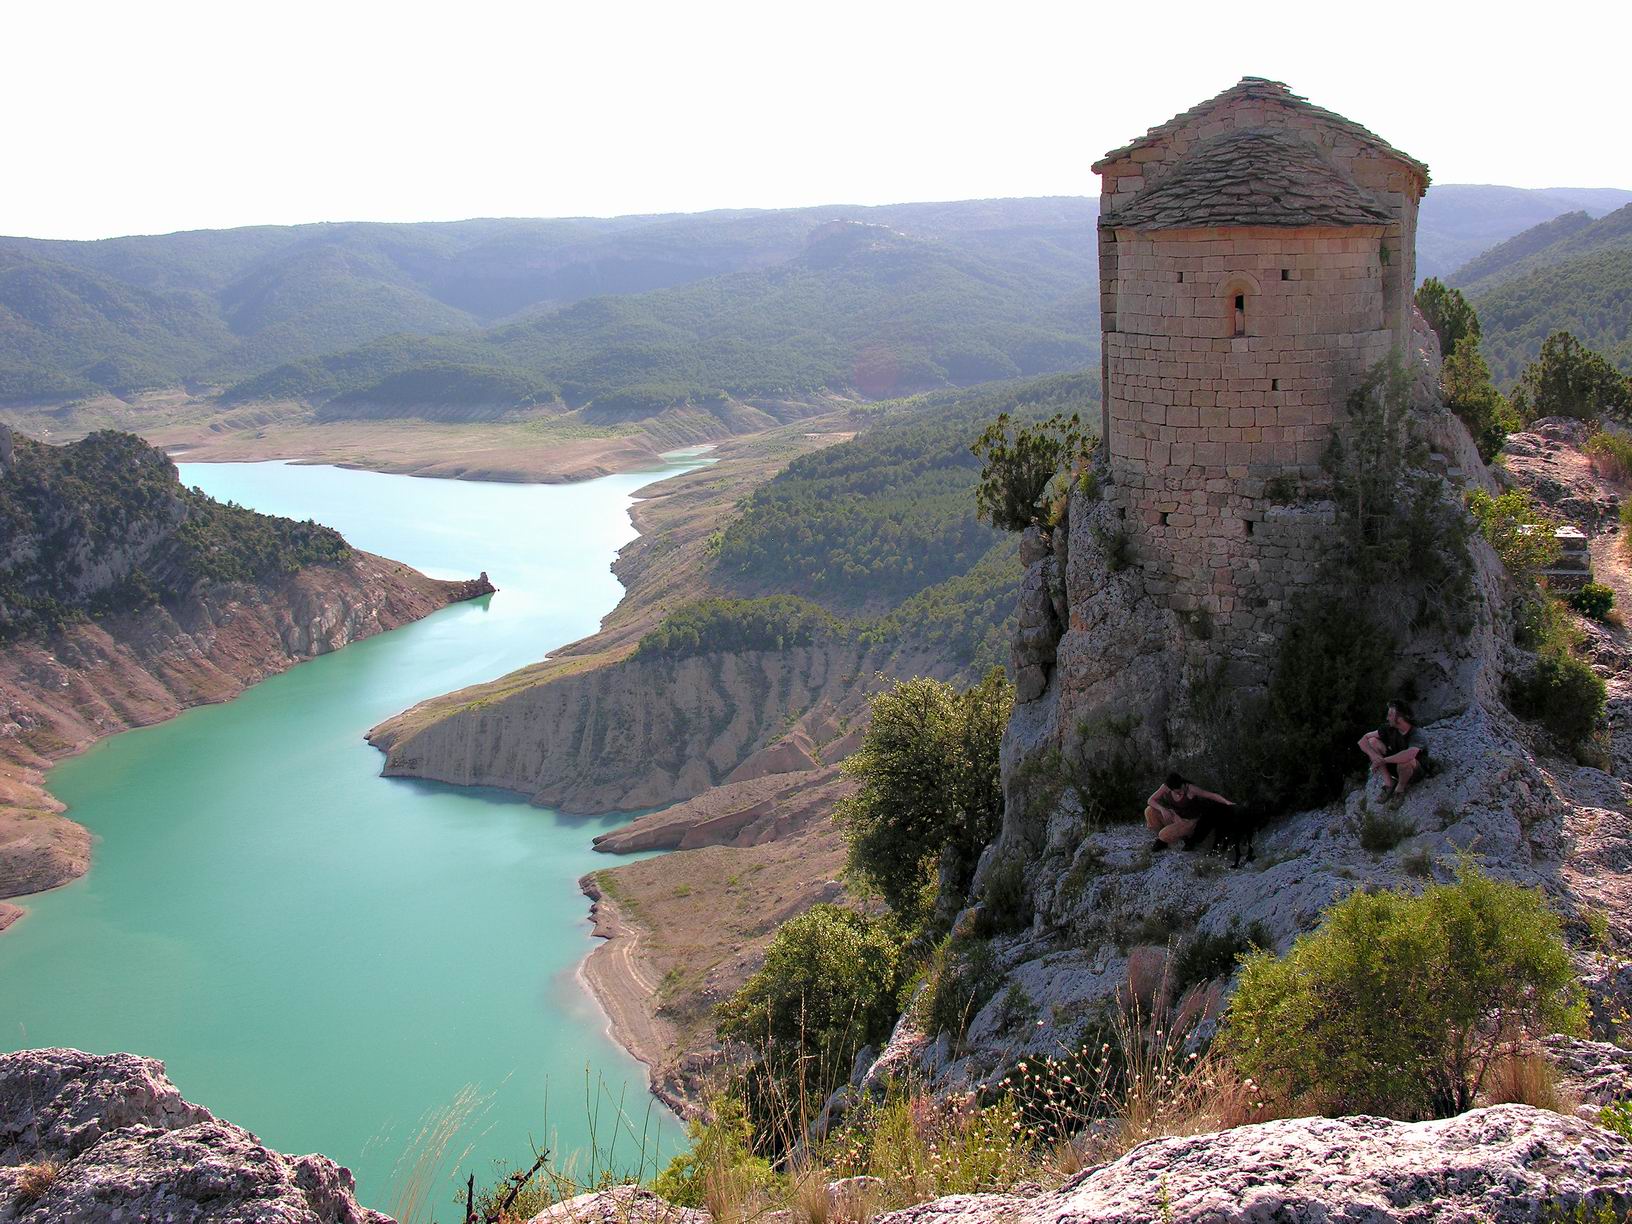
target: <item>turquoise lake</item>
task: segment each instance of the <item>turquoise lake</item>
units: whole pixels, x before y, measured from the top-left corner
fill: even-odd
[[[701,461],[677,455],[669,468],[558,486],[432,480],[282,463],[181,465],[183,482],[259,510],[329,523],[356,545],[446,578],[487,571],[500,592],[291,668],[226,704],[194,709],[165,724],[121,734],[54,768],[47,785],[96,836],[92,868],[80,882],[24,901],[30,912],[0,939],[0,1047],[62,1045],[159,1057],[183,1094],[287,1153],[321,1152],[352,1168],[365,1204],[412,1219],[458,1218],[452,1197],[468,1172],[491,1181],[494,1159],[529,1164],[534,1143],[586,1163],[592,1132],[615,1166],[631,1168],[659,1139],[665,1156],[679,1146],[679,1124],[648,1096],[645,1070],[607,1037],[604,1017],[576,976],[593,942],[577,877],[610,861],[590,851],[591,838],[621,819],[561,816],[508,794],[379,777],[382,756],[362,740],[369,727],[422,699],[504,674],[594,630],[622,593],[608,566],[635,533],[627,514],[638,488]]]

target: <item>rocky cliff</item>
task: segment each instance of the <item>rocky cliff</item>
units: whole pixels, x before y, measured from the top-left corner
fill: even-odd
[[[49,1221],[167,1221],[176,1224],[249,1221],[283,1224],[390,1224],[389,1218],[357,1204],[352,1173],[321,1155],[289,1157],[265,1147],[249,1132],[182,1098],[158,1061],[125,1054],[95,1055],[69,1049],[43,1049],[0,1055],[0,1221],[39,1224]]]
[[[528,795],[535,803],[573,812],[629,811],[674,804],[726,783],[811,769],[846,752],[854,741],[847,730],[891,661],[888,653],[843,642],[772,652],[717,653],[678,659],[632,658],[554,677],[507,694],[483,697],[417,726],[411,712],[371,730],[369,740],[387,752],[385,773],[461,784],[498,786]]]
[[[119,730],[161,721],[192,705],[220,701],[295,663],[494,590],[485,577],[465,583],[434,580],[396,562],[353,550],[330,529],[260,515],[183,490],[170,460],[129,435],[100,434],[61,449],[18,438],[0,475],[0,771],[0,896],[12,897],[54,887],[84,872],[91,839],[42,788],[48,764]],[[0,902],[0,929],[21,912]]]
[[[1242,948],[1248,935],[1281,951],[1317,924],[1323,910],[1356,888],[1411,886],[1452,877],[1460,857],[1472,854],[1487,872],[1545,890],[1566,924],[1602,1036],[1629,996],[1625,950],[1632,946],[1632,720],[1625,715],[1632,682],[1627,630],[1615,625],[1583,626],[1610,691],[1608,740],[1580,758],[1507,709],[1505,682],[1532,658],[1514,644],[1511,606],[1518,591],[1477,532],[1470,541],[1471,585],[1466,621],[1460,627],[1392,625],[1404,673],[1416,678],[1419,712],[1436,770],[1391,807],[1375,774],[1324,807],[1279,814],[1258,837],[1256,860],[1233,870],[1212,855],[1152,852],[1144,824],[1101,824],[1087,817],[1071,788],[1039,786],[1040,764],[1056,758],[1093,761],[1112,719],[1121,718],[1144,795],[1168,768],[1207,763],[1205,739],[1228,729],[1195,716],[1197,680],[1218,672],[1209,641],[1190,619],[1149,599],[1139,557],[1117,555],[1114,497],[1077,494],[1071,498],[1068,531],[1045,549],[1031,542],[1014,655],[1024,683],[1002,751],[1008,804],[1002,834],[981,859],[973,901],[1006,868],[1026,881],[1019,927],[989,941],[997,971],[963,1037],[916,1032],[908,1021],[859,1082],[876,1082],[886,1069],[912,1065],[942,1086],[993,1083],[1020,1059],[1076,1049],[1114,1001],[1139,982],[1160,983],[1181,951],[1206,939]],[[1432,353],[1425,353],[1412,412],[1425,447],[1424,474],[1447,501],[1502,480],[1535,484],[1528,453],[1553,450],[1527,435],[1515,438],[1506,473],[1486,471],[1462,425],[1436,400]],[[1595,555],[1624,554],[1615,515],[1602,513],[1603,492],[1560,502],[1587,506],[1577,525],[1602,543]],[[1216,1013],[1228,981],[1213,981],[1193,1005]],[[1330,516],[1330,508],[1311,501],[1294,507],[1300,514]],[[1377,592],[1380,616],[1398,615],[1390,596]]]

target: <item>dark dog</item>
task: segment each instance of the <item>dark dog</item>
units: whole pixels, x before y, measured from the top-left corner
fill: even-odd
[[[1267,821],[1256,810],[1244,805],[1230,805],[1199,799],[1192,803],[1190,811],[1197,823],[1195,830],[1183,841],[1187,851],[1199,848],[1210,835],[1215,840],[1211,852],[1222,855],[1228,849],[1233,849],[1234,856],[1231,867],[1241,866],[1243,849],[1248,862],[1254,859],[1254,835]]]

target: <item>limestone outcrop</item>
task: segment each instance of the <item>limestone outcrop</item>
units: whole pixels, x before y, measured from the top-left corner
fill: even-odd
[[[1266,1123],[1212,1134],[1151,1140],[1114,1162],[1085,1172],[1056,1192],[1033,1197],[971,1195],[942,1199],[880,1217],[879,1224],[922,1224],[1006,1220],[1021,1224],[1052,1224],[1091,1220],[1098,1224],[1270,1224],[1274,1222],[1438,1222],[1444,1224],[1489,1224],[1537,1220],[1552,1206],[1567,1213],[1580,1203],[1622,1203],[1632,1194],[1632,1144],[1589,1124],[1522,1105],[1477,1110],[1448,1120],[1408,1124],[1375,1117],[1307,1118]]]
[[[0,1055],[0,1221],[35,1224],[51,1221],[160,1220],[175,1224],[244,1222],[258,1224],[390,1224],[389,1218],[358,1205],[351,1172],[320,1155],[289,1157],[265,1147],[252,1134],[183,1099],[157,1061],[128,1054],[96,1055],[68,1049],[41,1049]]]
[[[719,785],[811,770],[832,761],[855,745],[848,722],[865,710],[867,698],[891,676],[935,671],[933,660],[897,660],[888,653],[841,641],[774,652],[718,653],[679,659],[628,658],[600,666],[572,670],[504,692],[479,697],[452,711],[440,700],[435,717],[421,719],[413,709],[369,731],[369,741],[386,752],[385,773],[467,785],[493,785],[528,795],[535,803],[573,812],[633,811],[681,802]]]

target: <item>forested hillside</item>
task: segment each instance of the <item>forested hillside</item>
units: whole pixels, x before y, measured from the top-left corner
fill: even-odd
[[[1595,220],[1581,212],[1567,214],[1525,232],[1488,251],[1453,274],[1450,283],[1462,289],[1477,309],[1482,327],[1481,345],[1496,381],[1505,385],[1515,380],[1524,365],[1535,358],[1548,335],[1561,330],[1570,332],[1586,346],[1602,353],[1623,370],[1632,373],[1632,204]]]
[[[537,396],[629,393],[625,406],[678,390],[769,392],[870,378],[895,379],[895,369],[855,368],[860,328],[873,326],[900,346],[913,387],[970,380],[961,369],[1002,374],[1072,367],[1091,337],[1094,204],[1062,198],[599,219],[474,221],[443,224],[270,227],[80,242],[0,238],[0,400],[35,401],[162,386],[242,384],[238,396],[293,395],[322,399],[365,391],[371,409],[496,399],[499,409]],[[850,263],[848,244],[825,228],[838,219],[856,222],[898,256]],[[844,328],[837,323],[858,309],[864,317]],[[627,309],[617,304],[628,295],[648,295]]]
[[[181,598],[198,582],[254,582],[280,577],[310,565],[337,562],[350,555],[345,541],[331,528],[260,514],[183,488],[171,460],[133,435],[104,431],[59,448],[16,436],[10,461],[0,465],[0,641],[56,629],[84,617],[124,611]]]
[[[976,519],[975,491],[981,465],[969,448],[994,417],[1005,412],[1023,420],[1076,411],[1088,422],[1097,419],[1098,375],[1079,374],[1008,383],[975,391],[945,392],[878,406],[878,422],[848,442],[802,457],[755,492],[721,535],[717,551],[715,585],[743,596],[801,595],[834,613],[866,640],[910,642],[935,652],[948,662],[985,667],[1003,660],[1021,571],[1015,538]]]
[[[1612,188],[1525,189],[1495,185],[1439,184],[1432,186],[1422,203],[1418,226],[1417,269],[1419,279],[1437,277],[1442,279],[1488,249],[1524,231],[1570,212],[1585,211],[1590,217],[1599,217],[1632,202],[1632,191]]]

